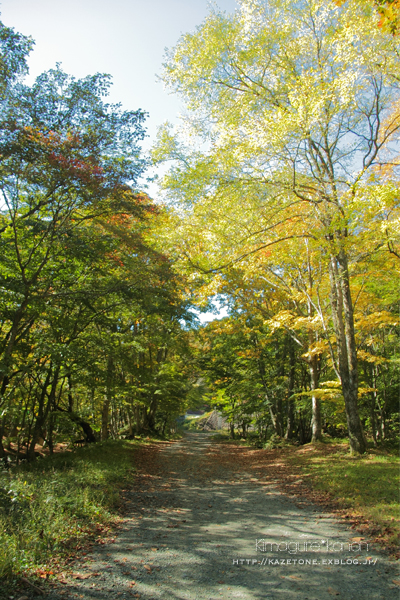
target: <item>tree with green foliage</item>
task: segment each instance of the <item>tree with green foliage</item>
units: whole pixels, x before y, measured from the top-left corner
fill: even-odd
[[[177,340],[183,338],[180,320],[188,317],[179,280],[165,255],[151,248],[148,239],[150,229],[156,227],[160,209],[137,186],[147,164],[140,152],[140,142],[145,135],[143,110],[123,111],[120,106],[106,103],[111,78],[101,73],[78,80],[64,73],[59,66],[39,76],[32,86],[25,85],[19,76],[26,72],[25,58],[32,42],[1,25],[0,30],[3,99],[0,109],[0,189],[2,201],[0,216],[0,283],[2,290],[0,305],[0,454],[4,454],[2,438],[18,442],[17,456],[23,443],[27,448],[25,456],[33,460],[38,439],[44,439],[52,452],[55,432],[66,417],[75,431],[83,430],[86,441],[115,436],[132,420],[132,406],[139,407],[136,431],[164,429],[181,410],[186,391],[186,375],[177,368],[188,348]]]

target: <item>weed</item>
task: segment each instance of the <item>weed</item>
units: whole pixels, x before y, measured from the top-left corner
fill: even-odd
[[[356,517],[358,516],[368,523],[382,537],[382,541],[389,546],[398,542],[400,530],[399,497],[399,459],[395,456],[391,455],[385,450],[371,450],[369,454],[355,457],[348,454],[346,445],[340,444],[321,444],[316,446],[308,445],[285,455],[285,459],[293,465],[300,466],[304,474],[312,485],[313,489],[328,493],[341,506],[347,509]]]
[[[115,508],[119,499],[119,491],[133,470],[133,451],[138,442],[118,441],[109,441],[79,449],[74,452],[54,455],[0,474],[0,578],[9,577],[12,572],[16,573],[32,571],[50,559],[64,554],[82,543],[85,538],[112,522],[116,517]]]

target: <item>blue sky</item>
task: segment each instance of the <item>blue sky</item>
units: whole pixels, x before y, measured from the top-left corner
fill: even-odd
[[[31,79],[60,62],[67,73],[80,77],[97,72],[112,74],[114,84],[110,97],[113,102],[122,102],[124,108],[131,110],[141,108],[150,114],[147,124],[149,137],[144,146],[149,147],[159,125],[166,120],[174,121],[181,108],[177,98],[166,93],[161,82],[157,82],[156,73],[160,74],[165,48],[174,46],[181,34],[193,30],[207,15],[209,4],[208,0],[112,0],[14,0],[0,0],[1,19],[5,25],[13,27],[19,32],[33,37],[36,43],[29,60]],[[219,0],[215,2],[221,10],[234,11],[236,6],[235,0]]]

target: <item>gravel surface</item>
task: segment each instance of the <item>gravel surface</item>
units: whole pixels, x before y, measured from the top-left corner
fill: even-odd
[[[175,443],[162,444],[160,451],[152,448],[145,449],[132,488],[125,493],[125,517],[114,543],[95,547],[92,552],[75,563],[72,572],[64,574],[66,579],[45,596],[50,600],[81,598],[88,600],[112,600],[133,598],[174,600],[267,599],[330,600],[334,597],[350,600],[399,600],[399,574],[396,565],[370,546],[354,532],[337,522],[337,517],[323,511],[303,498],[294,499],[281,492],[271,479],[244,468],[229,445],[212,443],[209,434],[194,433]]]

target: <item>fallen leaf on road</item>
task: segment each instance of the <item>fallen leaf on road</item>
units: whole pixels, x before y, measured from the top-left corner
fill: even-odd
[[[75,579],[86,579],[92,577],[96,577],[100,576],[100,573],[96,572],[88,572],[90,573],[82,574],[77,573],[75,577]]]

